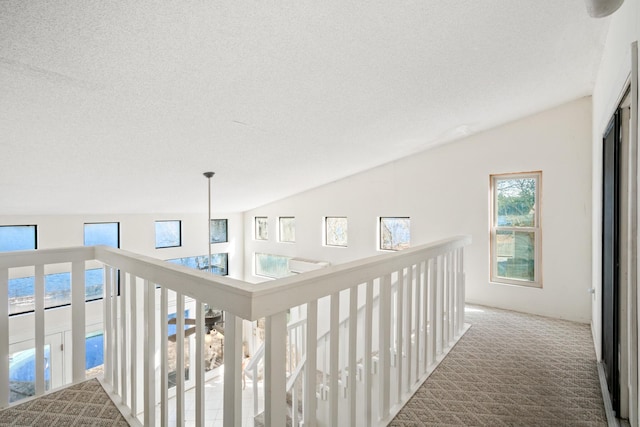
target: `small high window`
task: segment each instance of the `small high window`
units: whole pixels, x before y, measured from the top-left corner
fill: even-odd
[[[268,217],[255,217],[255,240],[268,240]]]
[[[346,217],[325,217],[325,245],[330,246],[346,247],[348,240],[348,223]]]
[[[295,217],[279,217],[279,242],[295,243]]]
[[[380,228],[379,232],[380,236],[380,250],[391,250],[395,251],[405,249],[410,246],[410,218],[406,217],[380,217]]]
[[[491,282],[541,287],[540,266],[541,257],[540,240],[541,231],[540,226],[540,190],[541,172],[497,175],[491,175]]]
[[[0,252],[4,252],[37,249],[37,225],[10,225],[8,226],[0,226]]]
[[[227,226],[228,228],[227,219],[211,219],[211,228],[210,243],[223,243],[228,241]]]
[[[155,246],[157,248],[164,248],[177,247],[181,246],[181,221],[177,220],[164,220],[162,221],[155,221],[155,237],[156,241]]]
[[[120,247],[119,236],[119,222],[111,222],[107,223],[84,223],[84,246],[104,245],[118,248]]]

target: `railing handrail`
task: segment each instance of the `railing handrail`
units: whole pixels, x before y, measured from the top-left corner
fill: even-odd
[[[253,293],[253,320],[285,311],[290,308],[339,292],[352,287],[354,283],[362,283],[398,270],[412,264],[470,244],[472,239],[470,235],[461,235],[387,254],[376,255],[346,263],[327,267],[295,276],[286,277],[267,283],[262,283]]]
[[[472,238],[466,234],[396,252],[377,255],[265,283],[255,284],[227,277],[214,275],[140,254],[105,246],[81,247],[0,253],[0,268],[10,268],[41,264],[88,260],[94,259],[109,265],[117,265],[126,272],[150,280],[170,289],[212,305],[248,320],[256,320],[349,288],[355,283],[362,283],[392,272],[411,264],[469,244]]]

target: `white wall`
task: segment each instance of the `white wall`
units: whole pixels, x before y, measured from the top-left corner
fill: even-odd
[[[253,275],[253,253],[260,252],[302,257],[338,263],[377,254],[377,216],[411,216],[411,237],[413,246],[458,234],[471,234],[474,242],[465,255],[467,278],[467,300],[472,302],[579,321],[588,322],[591,316],[590,297],[587,290],[591,283],[591,103],[590,98],[584,98],[465,139],[429,150],[245,213],[245,280],[263,281]],[[489,174],[541,170],[543,174],[542,194],[543,290],[489,283]],[[323,247],[322,242],[322,221],[324,216],[347,216],[349,220],[349,246],[345,248]],[[296,244],[275,242],[277,216],[296,216]],[[269,241],[253,241],[253,216],[269,216]]]
[[[593,214],[592,233],[594,240],[592,255],[592,269],[593,287],[596,291],[593,296],[592,313],[592,327],[596,351],[600,359],[601,345],[601,264],[602,250],[601,246],[602,222],[602,136],[609,121],[618,105],[631,69],[630,47],[632,42],[640,39],[640,0],[627,0],[619,10],[612,16],[602,58],[594,88],[593,97],[593,139],[592,143],[593,165],[592,185],[593,189],[592,208]]]

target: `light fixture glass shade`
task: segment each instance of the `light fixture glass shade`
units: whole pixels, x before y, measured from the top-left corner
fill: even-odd
[[[590,16],[596,18],[600,18],[608,16],[617,10],[622,5],[624,0],[585,0],[586,7],[588,12]]]

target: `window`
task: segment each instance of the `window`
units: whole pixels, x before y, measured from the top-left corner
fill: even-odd
[[[167,220],[163,221],[155,221],[155,235],[156,241],[155,248],[161,248],[177,247],[181,246],[181,221],[177,220]]]
[[[37,225],[11,225],[9,226],[0,226],[0,252],[16,251],[23,250],[31,250],[37,248]]]
[[[104,245],[119,248],[119,223],[115,222],[109,223],[84,223],[84,246]]]
[[[255,217],[255,240],[268,240],[268,217]]]
[[[10,315],[34,311],[35,307],[35,297],[34,293],[35,285],[35,276],[28,276],[19,278],[10,278],[8,284],[9,313]],[[44,276],[45,290],[45,308],[53,308],[67,305],[71,303],[71,272],[62,272],[58,273],[47,274]],[[85,270],[85,299],[87,302],[97,300],[103,298],[103,291],[104,287],[103,282],[104,273],[103,268],[95,268]]]
[[[325,217],[325,245],[331,246],[347,247],[348,231],[348,223],[346,217]]]
[[[539,210],[541,172],[532,172],[519,174],[491,175],[491,278],[492,282],[541,287],[540,266],[541,255],[540,250],[540,208]]]
[[[406,217],[380,217],[380,250],[391,250],[395,251],[404,249],[410,247],[410,218]]]
[[[209,263],[207,263],[207,255],[200,255],[202,256],[197,256],[169,259],[168,262],[181,265],[198,270],[207,271],[209,270]],[[211,255],[211,270],[213,274],[222,275],[228,275],[228,253],[217,253]]]
[[[254,260],[255,258],[255,276],[262,276],[272,278],[279,278],[293,275],[292,274],[289,269],[288,264],[290,257],[278,255],[259,253],[255,253]]]
[[[295,243],[295,217],[279,217],[279,242]]]
[[[223,243],[228,241],[227,230],[227,219],[211,219],[211,228],[210,243]]]

